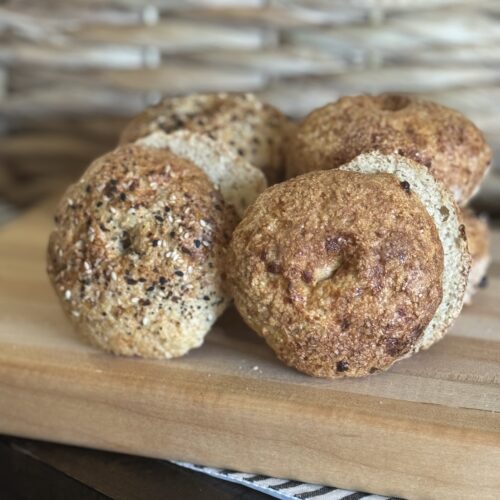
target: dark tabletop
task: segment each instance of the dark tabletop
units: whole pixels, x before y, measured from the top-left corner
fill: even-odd
[[[0,500],[36,499],[65,500],[82,499],[111,499],[142,500],[146,499],[213,500],[227,500],[231,499],[260,500],[269,499],[269,496],[236,484],[213,478],[204,474],[183,468],[166,461],[100,451],[4,436],[0,435]]]

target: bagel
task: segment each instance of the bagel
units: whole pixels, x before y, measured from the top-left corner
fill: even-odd
[[[472,298],[485,281],[487,270],[491,262],[490,247],[490,235],[488,225],[485,218],[476,216],[473,211],[467,208],[462,211],[463,219],[466,230],[468,245],[471,256],[471,268],[465,295],[465,304],[470,305],[472,302]]]
[[[386,154],[395,153],[418,162],[425,166],[433,176],[452,192],[459,205],[464,205],[475,193],[491,162],[491,151],[479,129],[461,113],[436,103],[403,95],[384,94],[375,96],[344,97],[312,112],[305,118],[291,139],[287,154],[287,178],[314,170],[337,168],[362,153],[377,151]]]
[[[231,233],[237,221],[236,215],[203,171],[190,162],[164,150],[157,150],[136,145],[127,145],[118,148],[93,162],[78,182],[69,187],[59,204],[48,246],[48,274],[64,309],[79,331],[93,344],[115,354],[153,358],[170,358],[182,355],[201,344],[205,335],[230,301],[223,280],[222,265]]]
[[[434,180],[425,167],[398,155],[385,155],[375,152],[361,155],[339,169],[312,172],[271,187],[261,194],[234,231],[228,253],[226,269],[229,287],[238,310],[249,326],[262,336],[283,362],[309,375],[332,378],[361,376],[387,369],[395,362],[431,345],[442,337],[461,310],[470,262],[465,233],[458,209],[450,193]]]
[[[177,155],[190,161],[204,171],[212,182],[219,188],[224,199],[234,207],[241,219],[246,209],[267,186],[266,178],[262,172],[239,156],[224,143],[215,140],[205,135],[185,130],[180,130],[169,135],[158,131],[135,142],[139,145],[159,149],[167,149]]]
[[[280,181],[284,175],[284,151],[287,138],[292,126],[290,121],[277,109],[260,101],[253,94],[204,94],[165,99],[158,104],[147,109],[132,119],[121,134],[120,143],[131,143],[156,131],[169,133],[184,129],[205,134],[212,138],[224,142],[240,156],[264,172],[270,184]]]

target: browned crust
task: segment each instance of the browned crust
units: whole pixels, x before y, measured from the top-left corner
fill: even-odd
[[[462,209],[462,217],[466,232],[469,251],[471,255],[471,266],[464,303],[469,304],[472,302],[472,298],[485,280],[487,270],[491,261],[490,246],[490,231],[486,219],[479,217],[469,208]]]
[[[221,140],[231,147],[236,153],[263,171],[271,184],[282,180],[284,175],[284,164],[285,146],[292,124],[276,107],[261,102],[251,94],[221,94],[194,95],[176,98],[166,98],[157,105],[147,109],[133,119],[123,131],[120,142],[129,143],[159,130],[169,133],[182,129],[203,133],[214,139]]]
[[[69,188],[61,200],[55,216],[55,227],[50,237],[48,249],[48,274],[68,316],[92,343],[117,354],[162,357],[177,356],[201,344],[204,335],[230,300],[223,286],[221,269],[226,247],[236,220],[233,210],[226,206],[219,193],[200,169],[169,152],[129,145],[121,147],[93,162],[80,180]]]
[[[366,174],[332,170],[309,173],[268,189],[257,199],[233,234],[226,268],[235,303],[246,322],[263,337],[285,363],[307,374],[323,377],[361,376],[385,369],[414,350],[441,301],[442,294],[443,250],[435,224],[418,198],[391,174]]]
[[[488,225],[485,219],[479,217],[469,208],[464,208],[462,211],[462,216],[466,231],[469,250],[473,261],[490,256],[489,255],[489,240],[490,238]]]
[[[433,176],[451,190],[459,204],[464,204],[474,193],[482,179],[491,161],[491,151],[479,129],[469,120],[459,112],[438,104],[408,96],[387,94],[376,96],[344,97],[312,112],[303,121],[292,140],[287,155],[287,177],[315,170],[336,168],[360,154],[377,150],[385,154],[396,153],[425,165]]]

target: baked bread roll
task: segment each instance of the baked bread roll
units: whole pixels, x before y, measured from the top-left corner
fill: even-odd
[[[227,261],[228,282],[237,308],[248,325],[264,338],[282,361],[304,373],[320,377],[361,376],[387,369],[395,362],[431,345],[442,337],[461,310],[470,262],[465,233],[457,207],[450,193],[435,181],[423,166],[397,155],[385,156],[379,153],[362,154],[340,169],[308,173],[267,189],[249,209],[233,234]]]
[[[225,201],[233,206],[241,219],[247,207],[254,202],[257,197],[267,186],[266,178],[261,171],[239,156],[224,143],[215,140],[205,135],[185,130],[181,130],[168,135],[162,132],[156,132],[136,141],[138,145],[160,149],[167,149],[177,155],[190,161],[203,170],[214,184],[218,186]]]
[[[466,208],[462,213],[468,241],[468,246],[471,257],[471,268],[465,295],[465,304],[471,305],[473,295],[477,292],[481,285],[485,282],[487,270],[491,262],[490,247],[490,235],[488,225],[485,218],[476,216],[470,209]]]
[[[179,356],[202,344],[205,335],[228,304],[230,299],[225,289],[221,270],[230,236],[237,220],[234,210],[226,204],[205,173],[188,161],[166,151],[127,145],[95,160],[77,183],[70,186],[60,202],[55,218],[55,227],[50,237],[48,249],[48,274],[65,310],[80,332],[95,345],[116,354],[154,358],[170,358]]]
[[[339,167],[363,152],[378,151],[385,154],[395,153],[423,164],[434,177],[443,183],[453,194],[458,204],[463,206],[475,193],[491,162],[491,151],[482,134],[468,119],[459,112],[438,104],[408,96],[389,95],[346,97],[315,110],[306,117],[291,140],[287,155],[287,178],[310,171]]]
[[[147,109],[133,119],[124,130],[121,136],[121,143],[133,142],[156,131],[173,132],[177,130],[184,129],[205,134],[212,138],[226,143],[240,156],[264,172],[270,184],[280,181],[284,175],[284,163],[285,143],[291,127],[291,122],[277,109],[260,101],[253,94],[232,94],[220,93],[171,98],[166,98],[157,105]]]

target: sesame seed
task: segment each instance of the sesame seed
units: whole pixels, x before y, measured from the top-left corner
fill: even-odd
[[[132,296],[131,301],[133,304],[137,304],[139,302],[139,298],[137,297],[133,297]]]
[[[174,272],[175,275],[181,277],[185,276],[183,275],[185,274],[181,271],[178,270]]]
[[[74,203],[72,199],[68,199],[68,200],[67,202],[70,207],[74,206]]]
[[[156,182],[152,182],[151,181],[150,186],[152,189],[157,189],[158,185]]]
[[[147,326],[149,323],[149,319],[147,317],[143,317],[142,321],[142,325],[145,326]]]
[[[87,272],[91,270],[91,268],[90,264],[86,261],[84,261],[84,267]]]
[[[75,317],[79,317],[80,315],[81,314],[77,311],[72,311],[72,315]]]
[[[115,272],[114,271],[111,273],[111,277],[113,281],[116,281],[117,280],[117,276]]]
[[[70,300],[72,295],[71,289],[70,291],[69,289],[65,291],[64,297],[66,300]]]
[[[205,222],[202,218],[200,221],[200,225],[203,227],[206,227],[207,225],[206,220]]]

